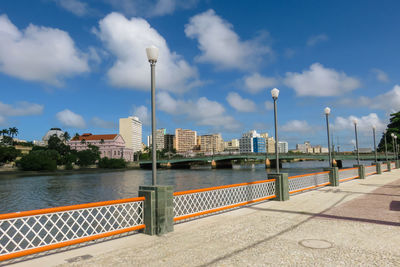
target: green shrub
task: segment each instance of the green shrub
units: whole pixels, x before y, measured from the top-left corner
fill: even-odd
[[[99,160],[98,165],[100,168],[117,169],[122,168],[126,168],[126,161],[125,163],[124,159],[110,159],[106,157]]]
[[[14,161],[21,153],[20,151],[15,149],[15,147],[9,146],[0,146],[0,163],[4,163]]]
[[[57,169],[57,159],[54,158],[58,156],[53,152],[55,152],[58,154],[56,151],[42,151],[38,150],[40,151],[31,151],[29,154],[25,155],[17,162],[17,166],[21,169],[25,171],[39,171],[44,170],[53,171]]]

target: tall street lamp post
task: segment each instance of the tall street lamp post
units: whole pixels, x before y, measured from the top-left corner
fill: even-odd
[[[353,123],[354,123],[355,131],[356,144],[357,160],[357,164],[360,165],[359,152],[358,140],[357,125],[357,120],[354,120]]]
[[[275,134],[275,146],[276,164],[276,170],[278,174],[279,172],[279,158],[278,143],[278,139],[277,120],[277,102],[276,104],[279,94],[279,90],[276,88],[275,88],[271,90],[271,94],[274,101],[274,116]]]
[[[388,161],[387,146],[387,139],[386,138],[387,130],[384,130],[384,135],[385,149],[385,153],[386,161]]]
[[[328,146],[329,162],[329,167],[332,167],[332,159],[331,154],[330,137],[329,121],[329,117],[331,109],[328,107],[327,106],[324,110],[324,112],[326,116],[327,133],[328,142]]]
[[[158,48],[153,45],[147,48],[146,49],[147,57],[151,67],[151,95],[152,129],[152,184],[153,186],[157,184],[156,174],[157,168],[156,151],[156,116],[155,111],[156,113],[155,102],[155,66],[158,58],[158,54],[159,52]]]
[[[376,127],[374,124],[372,128],[373,130],[373,138],[374,144],[375,158],[375,162],[377,162],[377,155],[376,140]]]
[[[393,155],[393,159],[395,156],[395,146],[394,137],[394,133],[391,133],[392,141],[392,145]]]
[[[395,143],[395,159],[398,160],[398,154],[397,139],[397,135],[394,135]]]

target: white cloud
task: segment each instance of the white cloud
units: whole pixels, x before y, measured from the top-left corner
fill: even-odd
[[[78,0],[55,0],[58,5],[70,12],[78,16],[82,16],[86,15],[89,11],[89,9],[87,3],[84,3]]]
[[[210,100],[205,97],[201,97],[195,101],[189,100],[176,100],[170,96],[167,92],[161,92],[157,94],[156,102],[158,109],[174,115],[182,115],[188,120],[195,122],[196,125],[205,126],[210,126],[214,128],[214,129],[231,131],[239,129],[240,123],[235,120],[232,116],[226,115],[224,107],[219,103],[215,101]]]
[[[117,128],[117,124],[115,122],[111,121],[106,121],[101,119],[97,117],[93,117],[91,123],[96,127],[108,129],[113,129]]]
[[[265,106],[266,110],[271,110],[275,107],[274,106],[273,102],[269,101],[265,101]]]
[[[256,106],[254,102],[248,99],[245,99],[241,97],[238,93],[234,92],[230,92],[226,98],[226,99],[231,107],[232,107],[236,110],[242,112],[253,112],[256,110]]]
[[[308,39],[307,44],[307,46],[314,46],[319,43],[329,40],[329,37],[325,34],[321,34],[313,36],[312,36]]]
[[[208,62],[214,64],[221,69],[251,69],[262,61],[266,60],[264,56],[272,53],[271,48],[265,45],[265,33],[260,34],[259,38],[251,40],[245,41],[240,40],[238,34],[234,32],[233,27],[230,23],[226,21],[216,14],[214,10],[210,9],[191,18],[189,22],[185,27],[185,33],[187,37],[198,40],[198,47],[202,53],[197,59],[200,62]]]
[[[4,73],[24,80],[44,82],[53,85],[61,86],[63,78],[89,71],[86,55],[83,55],[75,46],[74,42],[67,32],[57,29],[30,24],[27,28],[21,31],[10,21],[6,15],[0,15],[0,71]]]
[[[147,107],[142,105],[137,107],[135,105],[133,108],[133,112],[132,112],[134,116],[136,116],[141,120],[144,125],[150,125],[151,123],[151,118]]]
[[[73,112],[68,109],[64,109],[66,110],[61,111],[56,114],[56,117],[59,121],[61,123],[65,126],[67,127],[80,128],[85,128],[86,126],[86,124],[82,116]]]
[[[254,73],[254,74],[244,77],[244,86],[248,89],[247,91],[251,93],[257,93],[267,88],[276,86],[278,83],[277,79],[276,79],[272,77],[267,77],[263,76],[258,73]]]
[[[280,127],[283,132],[300,133],[309,133],[315,131],[315,128],[309,125],[307,121],[303,120],[291,120],[293,121],[288,121],[287,123]]]
[[[386,124],[382,121],[381,121],[376,113],[370,113],[369,115],[360,117],[354,116],[352,115],[346,118],[340,116],[336,118],[334,123],[333,126],[335,130],[349,130],[354,131],[354,121],[357,121],[357,128],[360,132],[367,133],[371,133],[372,131],[372,126],[375,125],[378,132],[382,131],[386,128]]]
[[[387,74],[382,70],[375,68],[371,70],[376,76],[376,79],[382,82],[389,82],[389,78]]]
[[[99,29],[95,31],[110,52],[116,57],[116,61],[112,67],[107,73],[112,85],[120,87],[125,87],[143,90],[150,90],[150,66],[146,55],[145,48],[154,45],[159,48],[159,58],[156,67],[156,84],[157,88],[175,92],[180,92],[188,90],[197,77],[197,70],[189,65],[184,59],[176,53],[169,50],[166,40],[145,20],[141,18],[132,18],[129,20],[119,13],[111,13],[99,22]]]
[[[317,97],[336,96],[341,95],[360,87],[360,81],[355,78],[349,77],[343,72],[338,72],[333,69],[326,68],[319,63],[315,63],[310,66],[310,70],[305,70],[301,73],[297,73],[287,72],[284,81],[285,85],[294,89],[299,96],[319,96]]]
[[[198,1],[199,0],[187,0],[183,1],[175,0],[104,0],[108,3],[115,9],[128,15],[143,16],[150,17],[166,15],[171,14],[175,11],[181,9],[189,9],[195,7]]]
[[[8,117],[15,116],[23,116],[38,115],[42,114],[44,107],[45,106],[41,105],[24,101],[20,102],[17,102],[14,106],[0,102],[0,124],[6,123],[5,122]]]

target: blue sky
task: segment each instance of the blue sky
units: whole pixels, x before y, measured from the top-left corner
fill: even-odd
[[[18,127],[20,138],[29,140],[40,139],[50,127],[59,127],[71,133],[118,133],[118,118],[138,115],[144,121],[143,140],[150,131],[150,69],[144,49],[152,43],[160,48],[157,70],[157,128],[165,127],[172,134],[175,128],[187,128],[197,130],[199,134],[220,132],[225,140],[240,137],[242,132],[254,129],[273,134],[273,114],[270,90],[275,87],[279,88],[278,113],[280,140],[287,140],[290,148],[309,139],[314,144],[326,145],[325,120],[323,110],[327,105],[332,108],[331,121],[335,143],[339,142],[343,149],[350,149],[354,138],[352,120],[359,120],[361,147],[372,146],[372,124],[376,125],[379,137],[393,111],[398,111],[400,106],[399,65],[400,30],[398,19],[399,1],[250,1],[104,0],[100,1],[62,0],[19,1],[3,0],[0,5],[0,128]]]

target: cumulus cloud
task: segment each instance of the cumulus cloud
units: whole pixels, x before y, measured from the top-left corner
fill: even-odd
[[[66,109],[62,111],[61,111],[56,114],[56,117],[60,123],[67,127],[80,128],[85,128],[86,126],[86,124],[82,116],[71,111],[72,110]]]
[[[318,34],[320,35],[315,35],[310,37],[307,41],[307,46],[314,46],[319,43],[324,42],[330,39],[329,38],[326,34]]]
[[[200,62],[206,62],[214,64],[219,68],[224,69],[250,69],[261,62],[266,60],[264,56],[272,53],[271,48],[265,44],[266,34],[262,32],[259,37],[252,40],[242,41],[236,32],[234,32],[233,27],[230,23],[226,21],[216,14],[214,10],[210,9],[191,18],[189,22],[185,27],[185,33],[187,37],[198,40],[198,47],[202,53],[196,59]]]
[[[55,0],[56,3],[63,8],[72,13],[78,16],[82,16],[86,15],[89,11],[89,9],[88,4],[78,0]]]
[[[269,101],[265,101],[265,104],[264,102],[266,110],[271,110],[275,107],[274,106],[273,102]]]
[[[150,125],[151,123],[151,119],[150,114],[147,107],[143,105],[140,106],[135,106],[134,105],[132,114],[140,119],[144,125]]]
[[[382,121],[380,119],[376,113],[371,113],[368,115],[360,117],[354,116],[352,115],[346,118],[340,116],[336,118],[334,123],[333,126],[335,130],[350,130],[354,131],[354,121],[358,122],[357,123],[357,128],[360,132],[367,133],[371,133],[372,129],[372,126],[376,126],[377,131],[382,131],[386,128],[386,124]]]
[[[297,73],[287,72],[284,81],[285,85],[294,89],[299,96],[316,96],[320,97],[335,96],[341,95],[360,87],[361,83],[358,79],[347,76],[344,72],[339,72],[333,69],[325,68],[321,63],[315,63],[311,65],[309,70],[305,70],[301,73]]]
[[[303,120],[292,120],[290,121],[289,121],[281,127],[281,130],[284,132],[299,133],[309,133],[314,131],[315,129],[315,128],[309,125],[307,121]]]
[[[244,85],[248,92],[253,93],[258,93],[263,90],[267,88],[276,86],[278,83],[277,79],[276,79],[272,77],[267,77],[263,76],[258,73],[255,73],[244,77]]]
[[[129,15],[141,16],[150,17],[161,16],[171,14],[177,10],[182,9],[188,9],[192,8],[196,6],[199,0],[187,0],[183,1],[175,0],[104,0],[105,2],[110,4],[114,9],[124,13],[124,14]]]
[[[253,112],[256,110],[256,106],[254,102],[248,99],[242,98],[238,93],[234,92],[230,92],[226,98],[226,99],[231,107],[232,107],[236,110],[242,112]]]
[[[6,123],[5,122],[8,117],[17,116],[23,116],[38,115],[42,114],[44,107],[43,105],[39,105],[39,104],[23,101],[21,102],[17,102],[14,106],[9,104],[7,104],[0,102],[0,124]]]
[[[385,83],[389,82],[389,78],[387,74],[382,70],[375,68],[371,70],[376,76],[376,79],[382,82],[386,82]]]
[[[129,20],[119,13],[111,13],[99,22],[99,29],[95,31],[112,55],[116,56],[116,61],[108,72],[108,76],[112,85],[120,87],[124,87],[142,90],[150,90],[150,66],[146,55],[145,48],[154,45],[159,48],[159,58],[156,67],[156,76],[157,88],[175,92],[181,92],[189,89],[197,78],[197,70],[189,65],[181,56],[169,50],[166,40],[145,20],[141,18],[132,18]]]
[[[98,117],[93,117],[91,121],[91,122],[93,125],[93,126],[106,129],[113,129],[117,128],[117,124],[115,122],[111,121],[106,121]]]
[[[6,15],[0,15],[0,71],[6,74],[23,80],[44,82],[49,84],[58,86],[62,85],[63,78],[89,71],[86,55],[82,54],[75,46],[74,42],[67,32],[57,29],[30,24],[27,28],[21,31],[10,21]]]
[[[187,119],[193,121],[196,125],[213,127],[214,129],[231,131],[239,129],[241,125],[233,117],[226,114],[224,106],[215,101],[210,100],[205,97],[201,97],[194,101],[192,100],[175,100],[168,92],[161,92],[157,94],[156,102],[159,109],[167,113],[175,115],[183,115]]]

